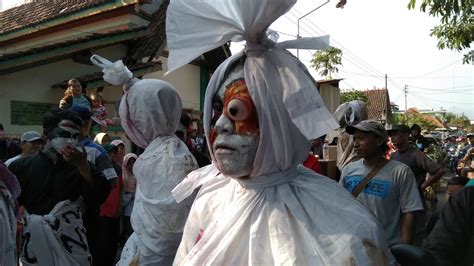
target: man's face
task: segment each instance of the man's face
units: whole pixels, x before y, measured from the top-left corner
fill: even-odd
[[[79,133],[79,126],[75,125],[72,121],[68,120],[62,120],[55,129],[54,129],[49,133],[48,138],[49,146],[53,148],[56,152],[60,153],[63,148],[67,145],[76,146],[78,141]]]
[[[222,110],[214,110],[214,115],[218,115],[212,119],[216,122],[211,131],[210,140],[213,152],[218,168],[224,175],[236,178],[246,177],[251,173],[255,156],[259,142],[259,129],[257,113],[244,79],[239,78],[232,80],[226,80],[214,98],[216,102],[212,106],[223,106]]]
[[[411,130],[411,134],[413,137],[417,137],[419,135],[419,131],[417,129],[413,129]]]
[[[29,155],[34,154],[40,150],[42,148],[43,144],[43,140],[39,139],[32,141],[26,141],[22,142],[21,147],[23,156],[24,155]]]
[[[391,140],[394,145],[398,148],[403,145],[407,143],[408,143],[409,137],[409,133],[406,133],[398,131],[391,131],[390,134]]]
[[[371,157],[377,154],[379,147],[382,143],[382,142],[381,138],[374,134],[375,133],[362,131],[356,129],[353,136],[354,140],[354,150],[357,156],[359,157],[366,158]]]

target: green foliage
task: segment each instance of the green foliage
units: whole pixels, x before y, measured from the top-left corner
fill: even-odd
[[[368,99],[366,95],[361,91],[353,90],[349,91],[343,92],[340,94],[340,100],[341,104],[347,102],[349,102],[355,100],[359,100],[364,102],[367,103]]]
[[[438,127],[437,121],[433,121],[432,117],[422,114],[417,111],[409,109],[406,115],[400,113],[392,114],[392,124],[405,124],[410,126],[414,124],[418,124],[422,129],[432,130]]]
[[[337,73],[339,70],[337,66],[342,66],[342,52],[339,48],[331,47],[328,49],[323,51],[319,51],[314,54],[312,60],[310,61],[311,67],[318,71],[320,75],[326,77],[326,79],[332,79],[331,74],[333,73]]]
[[[470,122],[469,118],[463,115],[456,117],[453,119],[448,121],[448,125],[453,126],[455,126],[463,128],[469,128],[470,126]]]
[[[436,17],[441,17],[440,24],[434,27],[431,31],[431,36],[434,36],[439,40],[437,45],[439,49],[444,49],[446,48],[460,52],[462,50],[470,48],[470,44],[474,41],[474,35],[473,0],[422,0],[420,7],[421,12],[426,12],[430,15]],[[463,63],[470,63],[474,56],[474,51],[468,51],[463,58]],[[408,9],[415,9],[416,0],[409,0]]]

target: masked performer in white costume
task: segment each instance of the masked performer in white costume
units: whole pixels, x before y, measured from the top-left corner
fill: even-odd
[[[201,186],[194,202],[184,230],[183,238],[174,262],[177,265],[385,265],[391,257],[386,246],[382,232],[374,216],[332,180],[306,169],[300,164],[306,157],[310,146],[309,141],[322,135],[338,126],[324,105],[313,80],[305,67],[284,48],[306,48],[321,49],[328,46],[328,38],[302,39],[279,44],[267,37],[266,31],[269,25],[292,7],[295,1],[283,0],[230,0],[224,1],[176,0],[171,2],[167,12],[167,37],[170,54],[168,65],[170,72],[202,54],[231,40],[247,40],[246,49],[223,62],[213,75],[206,91],[204,111],[204,125],[213,164],[191,173],[173,192],[178,201],[185,199],[196,188]]]
[[[171,265],[180,242],[184,225],[193,201],[192,197],[177,204],[170,191],[184,179],[189,172],[198,168],[195,160],[185,144],[174,134],[179,125],[182,107],[181,101],[175,89],[169,84],[160,80],[148,79],[144,80],[132,79],[132,73],[119,61],[113,63],[99,56],[93,55],[91,61],[102,68],[104,73],[104,80],[115,85],[123,84],[124,91],[119,110],[121,124],[131,141],[145,150],[138,158],[133,169],[137,182],[134,206],[131,217],[131,222],[134,232],[128,240],[124,248],[118,265],[129,265],[132,261],[141,265]]]
[[[367,109],[366,104],[362,101],[358,100],[354,100],[342,104],[337,108],[334,114],[335,119],[337,120],[341,128],[339,135],[338,133],[337,154],[337,166],[340,171],[349,163],[360,159],[356,154],[354,148],[354,144],[353,135],[348,134],[345,130],[346,127],[355,125],[364,120],[368,119]]]

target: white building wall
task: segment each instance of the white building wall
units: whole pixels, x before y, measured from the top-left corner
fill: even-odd
[[[0,121],[3,125],[7,134],[20,134],[25,131],[34,130],[42,132],[42,125],[11,125],[11,101],[22,101],[46,103],[57,103],[59,106],[59,100],[64,96],[64,90],[51,88],[52,85],[59,83],[67,79],[92,73],[99,70],[97,67],[73,62],[71,58],[53,63],[5,75],[0,75]],[[102,55],[114,59],[121,58],[125,52],[125,47],[121,45],[120,45],[96,51]],[[117,96],[121,92],[118,91]]]
[[[200,110],[200,67],[198,66],[188,64],[173,72],[165,76],[163,75],[168,71],[167,64],[167,57],[160,57],[159,59],[163,64],[163,70],[149,74],[144,76],[144,78],[148,78],[161,79],[167,81],[175,87],[179,94],[183,104],[183,108],[187,108],[195,110]]]
[[[11,101],[21,101],[59,104],[59,100],[64,96],[64,90],[51,88],[52,85],[74,77],[85,75],[99,71],[97,67],[73,62],[72,59],[65,60],[5,75],[0,76],[0,122],[4,126],[6,134],[18,134],[30,130],[42,131],[41,125],[11,125]],[[200,67],[192,65],[187,65],[163,78],[163,76],[167,70],[165,57],[159,57],[163,64],[163,71],[159,71],[145,76],[144,78],[155,78],[165,80],[173,85],[177,90],[183,102],[183,107],[192,109],[199,110],[200,76]],[[122,93],[121,86],[106,86],[103,91],[104,99],[111,104],[106,104],[111,118],[117,117],[115,109],[115,103]],[[125,46],[121,45],[101,49],[93,52],[114,61],[123,58],[126,52]],[[114,135],[118,135],[118,132],[110,132]],[[92,91],[88,89],[88,94]]]

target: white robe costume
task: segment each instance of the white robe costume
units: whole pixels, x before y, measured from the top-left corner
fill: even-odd
[[[260,140],[250,177],[245,180],[226,177],[213,164],[191,173],[173,192],[178,201],[185,199],[196,187],[201,187],[194,202],[184,229],[183,238],[174,262],[175,265],[385,265],[391,256],[386,246],[382,231],[375,217],[334,181],[303,168],[300,164],[306,157],[309,149],[309,139],[317,138],[338,126],[324,105],[313,80],[303,64],[283,48],[301,48],[323,49],[328,46],[328,38],[312,38],[278,43],[267,38],[266,31],[270,24],[290,9],[296,1],[284,0],[228,0],[224,1],[198,0],[173,0],[168,8],[166,29],[169,50],[168,69],[172,71],[196,58],[201,54],[232,40],[247,40],[246,51],[232,56],[220,65],[213,75],[206,91],[204,111],[204,126],[207,140],[210,136],[212,112],[212,99],[222,85],[233,63],[245,56],[243,72],[246,83],[258,115]]]
[[[174,134],[179,125],[182,108],[181,101],[175,89],[169,83],[159,80],[134,80],[129,70],[119,61],[112,63],[102,57],[95,55],[90,60],[95,64],[103,68],[104,80],[115,85],[124,84],[125,93],[122,98],[119,111],[122,126],[130,139],[137,145],[145,149],[135,163],[133,169],[137,182],[134,206],[131,217],[131,222],[134,232],[130,237],[123,249],[120,260],[117,265],[129,265],[132,261],[141,265],[171,265],[180,242],[184,226],[193,200],[193,196],[177,204],[170,191],[185,178],[188,173],[198,168],[197,163],[185,144]]]

